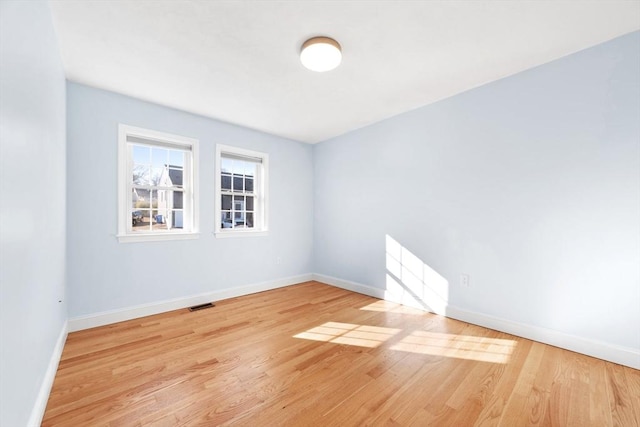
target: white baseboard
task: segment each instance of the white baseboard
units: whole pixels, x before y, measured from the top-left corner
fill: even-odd
[[[551,329],[521,323],[485,314],[462,309],[457,307],[449,306],[447,310],[447,316],[452,318],[536,341],[626,366],[636,369],[640,369],[640,350],[582,337]]]
[[[245,286],[220,290],[162,301],[102,312],[84,316],[75,317],[68,320],[68,331],[72,332],[110,324],[188,307],[214,301],[236,297],[283,287],[312,280],[312,274],[303,274],[254,284]]]
[[[315,280],[350,291],[402,304],[407,301],[396,301],[386,295],[384,290],[355,282],[321,274],[313,274],[294,276],[240,287],[221,290],[131,307],[68,319],[68,331],[72,332],[165,312],[213,301],[236,297],[283,287],[311,280]],[[525,324],[449,305],[442,314],[448,317],[573,351],[634,368],[640,370],[640,350],[586,338],[532,325]],[[416,308],[424,309],[423,307],[411,305]],[[61,355],[63,340],[59,350]],[[55,369],[51,375],[55,376]],[[53,376],[49,388],[53,381]]]
[[[372,287],[351,281],[321,274],[314,273],[312,276],[313,280],[327,284],[347,290],[381,299],[385,299],[384,290]]]
[[[444,315],[458,320],[507,333],[583,354],[630,367],[636,369],[640,369],[640,350],[629,347],[625,347],[564,333],[559,331],[516,322],[482,313],[475,312],[453,306],[447,306]],[[385,290],[321,274],[312,274],[314,280],[347,290],[398,303],[403,301],[395,301],[385,296]],[[411,305],[416,308],[425,308]]]
[[[43,418],[50,393],[56,374],[58,366],[65,344],[68,332],[68,322],[65,321],[59,335],[52,353],[50,359],[46,372],[41,384],[36,401],[32,410],[31,415],[27,424],[28,427],[35,427],[40,426]]]

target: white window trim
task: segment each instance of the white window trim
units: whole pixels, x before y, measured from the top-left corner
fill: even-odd
[[[199,141],[192,138],[125,125],[119,123],[118,134],[118,230],[116,237],[120,243],[176,240],[195,239],[199,238],[199,212],[198,208],[199,194],[198,186],[199,180]],[[191,148],[192,161],[190,171],[191,192],[183,197],[189,197],[192,213],[191,222],[192,226],[190,231],[183,231],[141,232],[131,233],[127,224],[131,223],[129,210],[131,189],[130,187],[131,167],[128,157],[128,149],[127,136],[134,136],[146,139],[164,141],[176,145],[187,146]]]
[[[265,153],[255,151],[222,144],[216,144],[215,172],[216,174],[215,199],[215,226],[214,233],[217,238],[253,237],[268,236],[268,210],[269,197],[268,192],[269,184],[269,155]],[[262,159],[261,166],[261,178],[258,183],[258,189],[257,193],[260,200],[258,205],[259,209],[260,227],[249,229],[224,229],[221,227],[220,216],[222,211],[221,192],[221,157],[222,153],[227,153],[241,156],[258,158]]]

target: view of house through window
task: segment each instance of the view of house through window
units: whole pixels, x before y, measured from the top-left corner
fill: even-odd
[[[132,144],[133,155],[132,180],[132,231],[143,231],[179,229],[184,228],[183,181],[183,175],[185,159],[185,152],[181,150],[162,148],[143,145]]]
[[[217,213],[219,220],[215,230],[220,233],[228,233],[234,231],[266,231],[266,184],[267,154],[225,146],[218,146],[219,184],[218,188]]]
[[[221,228],[254,228],[254,214],[255,202],[254,183],[256,175],[256,163],[250,161],[226,157],[223,155],[221,159]]]
[[[197,234],[197,219],[195,207],[197,195],[197,182],[195,169],[197,150],[197,140],[189,138],[121,125],[119,144],[119,198],[120,202],[119,217],[119,241],[150,240],[180,238],[179,234]]]

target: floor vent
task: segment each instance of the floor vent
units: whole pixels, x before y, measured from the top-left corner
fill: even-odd
[[[192,311],[197,311],[209,308],[215,307],[216,306],[212,303],[207,303],[199,305],[189,307],[189,311],[194,312]]]

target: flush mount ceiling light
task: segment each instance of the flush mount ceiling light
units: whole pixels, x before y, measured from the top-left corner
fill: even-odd
[[[327,37],[315,37],[306,41],[302,46],[300,56],[301,61],[304,66],[312,71],[323,72],[331,70],[335,68],[340,64],[342,57],[340,44],[336,41]]]

